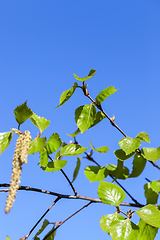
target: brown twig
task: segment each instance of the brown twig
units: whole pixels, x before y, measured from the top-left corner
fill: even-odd
[[[61,226],[63,225],[61,224],[63,224],[72,217],[82,210],[86,207],[87,207],[93,202],[91,201],[89,202],[82,207],[78,210],[72,214],[64,220],[58,223],[58,226],[52,230],[49,234],[44,237],[43,240],[47,239],[49,236]]]

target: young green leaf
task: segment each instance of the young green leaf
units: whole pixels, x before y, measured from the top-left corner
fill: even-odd
[[[150,225],[157,228],[160,228],[160,212],[158,208],[155,205],[149,204],[147,205],[136,211],[135,211],[140,218],[145,222]]]
[[[141,219],[139,223],[137,225],[139,228],[139,232],[138,239],[136,240],[154,240],[158,231],[158,228],[153,227],[150,225],[149,225],[146,223]]]
[[[142,148],[141,152],[142,150],[142,153],[143,157],[144,155],[144,158],[150,161],[154,161],[153,162],[157,161],[160,157],[160,147],[156,148]]]
[[[46,137],[41,138],[37,138],[37,137],[31,141],[30,147],[28,153],[29,154],[33,154],[38,152],[41,151],[44,146],[46,141]]]
[[[61,94],[60,100],[60,104],[57,106],[56,107],[56,108],[62,106],[68,99],[69,101],[69,99],[73,94],[75,91],[75,90],[78,86],[77,82],[75,82],[71,89],[67,90]]]
[[[45,147],[43,147],[43,148],[40,152],[40,161],[39,165],[46,167],[48,163],[48,156],[47,151]]]
[[[109,173],[107,169],[105,168],[107,167],[93,166],[87,166],[85,169],[85,176],[91,181],[89,182],[100,181],[106,178],[106,177]]]
[[[13,240],[7,236],[6,240]]]
[[[77,144],[70,143],[72,144],[65,145],[65,146],[61,148],[61,153],[59,154],[67,156],[72,156],[79,155],[85,152],[88,148],[89,147],[85,148]]]
[[[108,232],[106,233],[110,234],[110,227],[111,223],[116,221],[117,220],[124,220],[125,218],[116,212],[117,213],[112,214],[108,214],[104,216],[101,217],[100,222],[100,227],[101,227],[103,231]]]
[[[129,173],[129,169],[127,167],[123,166],[123,162],[122,161],[118,161],[118,165],[117,166],[112,164],[108,164],[107,167],[108,170],[110,175],[111,175],[117,179],[126,179],[128,177]]]
[[[153,204],[157,203],[158,196],[160,191],[160,181],[154,181],[150,182],[144,185],[145,195],[145,196],[147,200],[147,204]]]
[[[47,154],[51,154],[59,149],[62,143],[61,139],[60,138],[58,133],[53,133],[49,139],[46,143],[45,148],[46,146]]]
[[[138,236],[139,231],[139,227],[132,222],[128,219],[124,219],[126,220],[116,220],[116,221],[111,223],[110,230],[110,234],[112,238],[112,240],[136,240]]]
[[[106,182],[101,181],[98,188],[98,195],[102,202],[106,204],[117,206],[119,206],[121,203],[125,198],[125,192],[118,186],[112,183]]]
[[[14,111],[14,113],[16,120],[18,123],[18,124],[22,124],[24,122],[29,118],[31,117],[33,113],[31,109],[29,107],[28,109],[27,102],[27,101],[21,105],[17,106],[17,107]]]
[[[12,139],[13,133],[11,130],[10,132],[6,132],[0,133],[0,153],[1,155],[6,148],[7,148],[10,143]]]
[[[141,140],[142,141],[144,141],[150,143],[149,135],[145,132],[142,132],[140,133],[135,137]]]
[[[124,153],[126,152],[121,149],[119,149],[115,151],[114,152],[115,155],[119,160],[124,161],[132,157],[135,153],[133,152],[127,155],[128,154]]]
[[[81,131],[81,133],[82,133],[88,129],[93,123],[95,119],[96,115],[96,107],[92,104],[88,105],[86,105],[80,106],[80,107],[76,109],[75,114],[75,120],[78,127]]]
[[[96,71],[97,70],[91,69],[89,72],[88,76],[83,78],[78,77],[76,74],[73,74],[73,76],[74,76],[76,80],[83,81],[85,81],[94,76],[94,75]]]
[[[38,231],[34,237],[34,239],[43,232],[44,229],[49,225],[49,221],[45,219],[43,222],[43,225],[42,226]]]
[[[121,148],[126,154],[127,155],[131,154],[131,153],[136,151],[139,147],[141,145],[141,141],[137,138],[135,139],[128,137],[126,137],[122,139],[119,141],[119,144]]]
[[[71,134],[67,134],[67,135],[72,137],[76,137],[80,132],[79,127],[75,132]]]
[[[96,115],[93,123],[90,127],[90,128],[93,127],[105,118],[107,117],[104,115],[105,114],[100,111],[99,111],[95,113],[97,114]]]
[[[60,170],[66,165],[67,161],[65,160],[55,160],[53,161],[48,163],[46,167],[41,166],[43,167],[41,167],[44,171],[49,172],[59,171]]]
[[[83,158],[77,157],[77,162],[75,170],[74,169],[72,184],[74,182],[78,174],[80,168],[81,160]]]
[[[118,89],[117,90],[112,86],[109,87],[104,89],[96,96],[95,103],[99,105],[101,103],[106,99],[112,94],[116,92]]]
[[[94,150],[100,153],[105,153],[110,149],[106,146],[105,146],[95,149],[92,144],[90,139],[90,143],[92,150]]]
[[[53,231],[55,229],[55,227],[52,228],[44,237],[44,239],[46,239],[46,240],[54,240],[56,234],[56,230],[55,231]],[[52,233],[51,232],[52,232]],[[51,234],[50,234],[51,233]],[[48,235],[49,235],[49,236]],[[48,236],[48,237],[47,237]]]
[[[132,171],[130,175],[129,174],[129,178],[137,177],[142,173],[144,169],[146,164],[146,160],[140,153],[136,153],[134,157],[133,164],[132,162],[133,166]]]
[[[41,117],[37,115],[36,115],[34,112],[30,118],[31,122],[37,127],[39,127],[37,128],[41,131],[39,132],[43,132],[49,125],[50,123],[51,122],[43,117]]]

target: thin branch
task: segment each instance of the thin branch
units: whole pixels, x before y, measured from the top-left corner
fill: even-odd
[[[28,239],[28,238],[33,231],[40,222],[44,217],[56,203],[57,202],[62,198],[58,197],[56,199],[46,211],[37,222],[26,236],[25,236],[21,239]]]
[[[80,195],[74,196],[76,195],[68,195],[57,193],[51,191],[39,189],[26,186],[19,186],[18,192],[20,190],[31,191],[38,192],[51,195],[56,196],[59,198],[68,199],[75,199],[91,201],[95,203],[102,203],[100,199],[96,198],[93,198]],[[124,206],[128,206],[137,207],[141,207],[146,206],[141,204],[141,205],[133,203],[126,203],[124,202],[119,205]],[[0,187],[8,187],[11,185],[9,184],[3,183],[5,184],[0,184]],[[9,190],[9,188],[5,189],[0,189],[0,192],[8,192]]]
[[[63,225],[61,224],[63,224],[72,217],[82,210],[86,207],[88,207],[92,202],[91,200],[90,202],[86,204],[78,210],[64,220],[58,223],[58,226],[52,230],[49,234],[44,237],[43,240],[47,239],[49,236],[61,226]]]
[[[74,187],[72,183],[69,179],[68,177],[63,170],[64,169],[60,169],[60,170],[65,177],[72,189],[76,197],[77,193],[77,192]],[[54,162],[54,161],[48,154],[49,159]]]

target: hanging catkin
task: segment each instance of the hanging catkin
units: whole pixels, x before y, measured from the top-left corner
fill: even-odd
[[[20,177],[22,172],[22,165],[23,163],[27,163],[27,159],[29,147],[30,146],[31,136],[29,131],[25,131],[23,135],[22,133],[17,140],[16,144],[15,151],[13,158],[13,162],[12,163],[13,165],[11,178],[9,191],[6,202],[5,211],[7,213],[9,212],[12,207],[13,203],[14,203],[18,188],[19,188],[20,181]]]

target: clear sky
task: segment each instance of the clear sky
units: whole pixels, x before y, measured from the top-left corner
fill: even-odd
[[[160,132],[159,123],[160,114],[159,107],[160,93],[160,2],[156,0],[113,1],[105,0],[93,1],[53,0],[15,0],[0,1],[0,106],[1,110],[0,125],[0,132],[5,132],[17,127],[13,112],[16,107],[26,101],[29,107],[37,114],[46,118],[51,121],[50,126],[44,131],[43,135],[49,138],[52,133],[58,132],[62,140],[68,143],[71,139],[66,133],[73,133],[76,129],[74,118],[74,110],[81,105],[90,103],[78,88],[74,95],[66,104],[59,108],[55,108],[59,103],[59,99],[62,92],[72,87],[74,81],[73,72],[81,77],[87,76],[90,69],[97,69],[95,76],[88,81],[88,89],[93,99],[103,89],[111,85],[120,89],[103,103],[104,109],[111,118],[115,114],[117,124],[129,137],[134,137],[141,131],[148,132],[152,144],[142,144],[148,147],[159,147]],[[17,196],[13,208],[9,214],[3,213],[7,194],[2,191],[0,199],[0,239],[6,239],[7,234],[12,240],[16,240],[27,234],[36,222],[53,202],[55,198],[43,194],[21,191]],[[115,208],[100,204],[92,204],[58,229],[55,240],[106,239],[111,239],[109,235],[102,231],[99,225],[99,220],[102,215],[115,212]],[[108,146],[110,150],[105,154],[95,154],[94,157],[98,163],[104,166],[109,163],[117,164],[113,151],[119,148],[118,142],[123,136],[104,119],[100,124],[84,133],[78,135],[77,140],[83,146],[88,147],[90,138],[95,147]],[[39,153],[28,157],[29,162],[23,169],[21,181],[22,185],[40,188],[66,194],[73,194],[61,172],[49,173],[43,172],[38,165],[39,159]],[[148,163],[144,172],[137,179],[135,184],[133,180],[120,181],[137,200],[145,204],[143,185],[146,183],[145,176],[151,180],[158,180],[159,172]],[[85,201],[73,200],[61,200],[49,213],[46,217],[50,222],[61,221],[85,204]],[[97,191],[98,183],[91,183],[84,177],[84,168],[91,163],[83,159],[79,175],[74,184],[79,194],[92,197],[97,197]],[[9,183],[10,179],[16,136],[16,134],[7,150],[1,155],[0,183]],[[63,169],[71,180],[77,157],[65,158],[69,161]],[[33,139],[39,130],[27,120],[21,127],[21,131],[30,130]],[[129,160],[125,165],[132,169],[132,164]],[[29,239],[33,238],[41,225],[33,233]],[[139,219],[133,216],[133,220],[136,224]],[[125,201],[131,202],[128,196]]]

